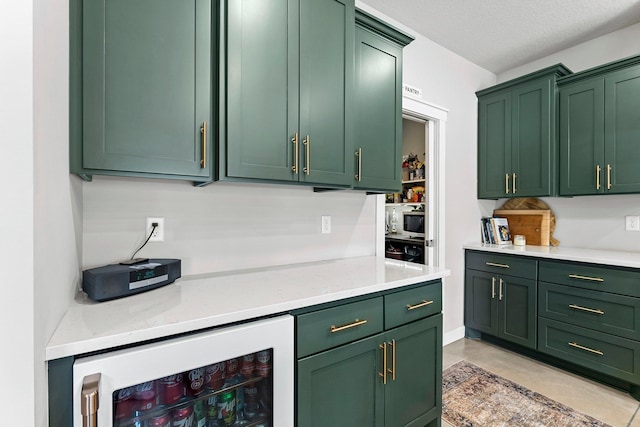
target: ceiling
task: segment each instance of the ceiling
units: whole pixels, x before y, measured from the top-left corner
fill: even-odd
[[[640,22],[640,0],[361,0],[366,4],[474,63],[496,74],[633,24]]]

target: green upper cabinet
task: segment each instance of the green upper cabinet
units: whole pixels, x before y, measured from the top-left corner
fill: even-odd
[[[355,188],[373,191],[385,191],[396,192],[401,190],[402,113],[402,48],[414,39],[357,9],[356,15],[355,50],[355,83],[354,134],[355,148],[352,154],[355,165]]]
[[[556,78],[571,73],[564,65],[559,64],[499,85],[477,92],[478,100],[478,198],[492,199],[510,197],[550,196],[557,194],[556,117]]]
[[[71,47],[71,171],[89,179],[92,174],[124,175],[186,179],[203,182],[212,180],[213,147],[216,125],[212,121],[212,68],[216,61],[212,58],[212,23],[213,13],[211,0],[141,0],[131,1],[117,0],[81,1],[71,0]]]
[[[354,0],[227,0],[225,39],[222,55],[226,62],[221,78],[221,121],[220,178],[269,180],[349,187],[353,178],[352,137],[353,62],[355,9]]]
[[[598,67],[560,80],[560,195],[568,196],[594,194],[636,193],[640,192],[640,169],[638,165],[640,161],[640,56]]]

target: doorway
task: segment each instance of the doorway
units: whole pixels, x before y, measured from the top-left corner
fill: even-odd
[[[424,162],[424,176],[414,170],[413,175],[408,175],[410,168],[404,171],[402,199],[389,200],[388,196],[378,196],[378,226],[377,255],[386,256],[390,236],[394,237],[391,228],[395,222],[396,229],[395,238],[400,241],[398,232],[404,224],[403,218],[405,211],[414,216],[417,211],[424,210],[424,235],[405,233],[410,238],[421,238],[420,245],[423,252],[423,261],[426,266],[444,266],[444,150],[447,110],[422,101],[404,96],[403,101],[403,157],[412,154],[417,155],[418,165]],[[413,200],[406,200],[408,187],[420,192],[423,187],[423,196],[416,198],[414,190],[409,194]],[[397,247],[406,247],[398,243]]]

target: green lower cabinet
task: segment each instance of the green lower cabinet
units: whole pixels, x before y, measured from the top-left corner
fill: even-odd
[[[635,384],[640,384],[640,342],[631,340],[581,327],[540,317],[539,322],[540,336],[538,350],[542,352],[584,367],[589,368],[597,372]]]
[[[368,426],[384,427],[384,387],[378,375],[381,362],[381,351],[379,347],[383,340],[382,333],[372,337],[311,356],[298,361],[297,427],[320,427],[333,426],[337,427]]]
[[[117,1],[113,0],[86,1],[72,0],[71,34],[70,161],[71,171],[89,179],[92,174],[122,175],[187,179],[204,182],[212,180],[213,150],[217,124],[212,122],[212,77],[217,61],[212,52],[214,36],[212,21],[216,15],[211,0],[189,0],[185,1],[159,0]]]
[[[465,326],[493,335],[498,335],[498,309],[496,297],[495,279],[495,275],[490,273],[467,269],[465,281]]]
[[[536,348],[537,331],[536,327],[537,313],[537,282],[534,280],[467,269],[465,281],[465,326],[515,343],[530,348]]]
[[[441,415],[442,353],[442,315],[438,314],[367,338],[298,360],[297,427],[385,427],[424,426],[437,420]]]
[[[388,351],[388,362],[393,366],[386,366],[393,371],[387,375],[387,383],[384,389],[385,393],[385,427],[423,426],[440,417],[442,405],[442,315],[439,314],[392,330],[386,333],[386,340],[392,343]]]

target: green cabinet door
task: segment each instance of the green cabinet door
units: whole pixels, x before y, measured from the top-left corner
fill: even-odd
[[[537,330],[536,326],[537,314],[537,282],[534,280],[519,278],[510,276],[500,276],[498,279],[498,302],[500,323],[498,336],[504,339],[521,345],[527,347],[535,349],[537,340]]]
[[[465,326],[487,333],[497,336],[499,332],[498,319],[498,312],[497,297],[498,285],[496,276],[490,273],[475,270],[467,269],[465,280]]]
[[[82,152],[71,156],[73,172],[89,175],[93,173],[128,175],[159,176],[171,178],[184,178],[207,181],[212,177],[213,141],[216,126],[211,120],[212,44],[212,17],[211,0],[138,0],[134,1],[102,0],[85,0],[83,4],[82,65],[82,141],[72,141],[72,149]],[[202,127],[207,124],[206,140]]]
[[[557,78],[571,73],[563,64],[558,64],[505,83],[477,92],[478,102],[478,198],[494,199],[506,197],[529,197],[552,196],[557,195],[557,138],[556,133],[557,97],[556,82]]]
[[[537,284],[535,280],[503,275],[498,275],[466,268],[465,276],[465,326],[530,348],[536,348],[537,336],[536,320],[537,316]]]
[[[391,359],[385,389],[385,427],[424,426],[440,416],[442,407],[442,315],[438,314],[391,330],[385,334],[390,347],[388,352]]]
[[[293,156],[295,152],[292,140],[298,130],[299,73],[298,68],[298,0],[227,0],[226,40],[226,86],[222,85],[226,102],[226,121],[221,119],[221,131],[226,137],[220,147],[221,169],[228,177],[243,178],[257,178],[282,181],[298,181],[298,176],[292,169],[295,163]]]
[[[605,191],[606,181],[606,167],[604,159],[604,81],[600,78],[575,83],[562,87],[560,93],[560,195],[584,195],[601,193]]]
[[[379,375],[382,363],[382,356],[380,346],[384,341],[384,334],[378,334],[366,339],[355,342],[299,360],[297,366],[298,377],[297,406],[297,427],[323,427],[384,426],[384,385]]]
[[[352,145],[353,52],[354,48],[355,14],[354,0],[300,0],[300,127],[300,148],[299,153],[300,181],[317,184],[342,185],[351,185],[353,176]]]
[[[640,64],[636,66],[607,75],[604,82],[605,88],[605,160],[607,171],[607,193],[635,193],[640,192]]]
[[[556,155],[552,143],[555,139],[552,134],[553,130],[552,123],[553,118],[549,111],[554,111],[551,104],[553,91],[551,79],[540,79],[514,88],[512,95],[512,106],[513,110],[512,127],[511,179],[512,197],[519,197],[544,196],[553,194],[556,174]]]
[[[356,27],[355,62],[355,102],[354,114],[355,126],[354,137],[355,145],[354,156],[356,171],[354,188],[399,192],[401,188],[402,106],[401,89],[402,71],[401,67],[402,51],[401,47],[361,27]]]
[[[478,198],[497,198],[508,197],[511,193],[511,160],[512,122],[511,91],[506,91],[479,98],[478,127]]]
[[[354,1],[350,0],[228,0],[225,27],[226,42],[223,54],[226,58],[225,72],[222,78],[221,132],[224,142],[220,147],[220,170],[223,177],[299,182],[324,185],[347,186],[352,182],[353,164],[351,153],[351,110],[353,77]]]

